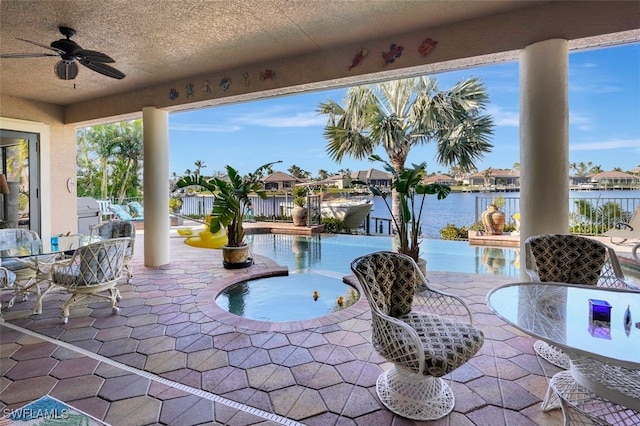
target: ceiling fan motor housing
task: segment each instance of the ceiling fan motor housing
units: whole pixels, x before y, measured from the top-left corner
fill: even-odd
[[[59,53],[63,60],[68,61],[74,61],[75,59],[74,52],[81,49],[79,45],[73,41],[68,39],[61,39],[51,43],[51,47],[63,52]]]
[[[63,80],[73,80],[78,74],[78,66],[76,62],[72,61],[63,60],[58,62],[55,66],[54,71],[57,77]]]

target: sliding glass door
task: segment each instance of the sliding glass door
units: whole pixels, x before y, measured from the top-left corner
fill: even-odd
[[[2,201],[0,205],[0,228],[12,228],[17,227],[30,229],[41,233],[40,208],[39,159],[39,134],[9,130],[0,129],[0,176],[0,194]]]

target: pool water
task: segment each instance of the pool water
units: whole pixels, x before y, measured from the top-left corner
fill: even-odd
[[[233,314],[261,321],[293,321],[320,317],[347,307],[356,302],[360,296],[356,290],[342,282],[342,277],[351,274],[350,263],[357,257],[380,250],[392,250],[392,237],[321,234],[309,236],[274,234],[247,235],[252,253],[266,256],[281,265],[289,267],[290,275],[286,277],[273,277],[239,283],[226,289],[216,300],[219,306]],[[439,271],[463,273],[489,274],[519,278],[520,270],[520,249],[471,246],[465,241],[454,241],[435,239],[424,239],[421,244],[421,256],[427,260],[427,271]],[[630,281],[640,285],[640,276],[637,271],[625,269],[625,276]],[[341,295],[343,299],[341,307],[336,301]],[[314,299],[314,292],[318,292],[318,298]]]
[[[337,279],[319,274],[312,273],[295,276],[266,278],[238,283],[227,288],[216,299],[216,303],[225,310],[236,315],[260,321],[274,321],[274,322],[309,319],[323,316],[343,309],[355,303],[359,297],[357,290]]]
[[[323,273],[340,278],[350,273],[350,262],[361,255],[381,250],[392,250],[392,238],[387,236],[370,236],[319,234],[309,236],[273,234],[259,234],[247,236],[252,252],[268,257],[281,265],[289,267],[290,271]],[[467,241],[455,241],[436,239],[424,239],[421,244],[421,256],[427,260],[427,271],[446,271],[450,272],[488,274],[519,277],[520,262],[519,249],[470,246]]]

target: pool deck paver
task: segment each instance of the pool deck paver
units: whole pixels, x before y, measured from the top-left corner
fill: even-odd
[[[485,304],[486,293],[497,285],[518,280],[500,276],[428,272],[432,286],[463,296],[472,309],[476,325],[485,332],[486,342],[478,354],[463,366],[446,377],[456,396],[455,410],[447,417],[433,422],[416,422],[396,416],[379,403],[375,389],[376,378],[391,365],[376,353],[369,342],[371,332],[369,307],[364,297],[351,307],[318,319],[280,323],[254,321],[229,314],[215,304],[216,293],[232,283],[260,276],[287,273],[268,259],[257,256],[255,266],[238,270],[223,270],[220,251],[189,247],[179,238],[171,238],[171,264],[156,268],[143,267],[142,247],[144,232],[138,236],[132,283],[118,284],[123,297],[120,315],[113,316],[105,301],[93,300],[72,309],[68,325],[60,324],[60,307],[67,296],[57,289],[46,297],[41,315],[31,315],[32,301],[20,302],[3,312],[5,322],[0,324],[0,409],[16,409],[44,395],[49,394],[112,425],[274,425],[278,424],[335,425],[369,424],[374,425],[561,425],[561,411],[541,412],[540,405],[550,378],[558,369],[535,356],[531,339],[496,317]],[[5,307],[10,294],[0,296]]]

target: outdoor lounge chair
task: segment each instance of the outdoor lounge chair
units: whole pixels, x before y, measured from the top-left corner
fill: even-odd
[[[144,209],[140,202],[136,201],[132,201],[134,202],[129,202],[127,205],[131,214],[135,220],[144,220]]]
[[[113,204],[108,207],[113,213],[116,219],[123,221],[129,221],[140,222],[144,220],[144,217],[134,217],[131,213],[127,205]]]
[[[621,244],[630,239],[640,239],[640,207],[637,207],[628,223],[619,222],[612,228],[606,231],[603,235],[610,237],[613,244]]]
[[[122,276],[125,255],[127,246],[130,242],[130,238],[116,238],[87,245],[76,249],[71,259],[66,262],[53,265],[51,272],[51,284],[65,289],[72,295],[62,307],[62,323],[67,324],[71,305],[92,296],[104,297],[110,300],[113,313],[117,314],[119,310],[117,303],[121,298],[120,293],[116,286],[118,281]],[[108,291],[107,295],[101,294]]]
[[[454,395],[450,388],[440,377],[452,372],[473,357],[485,342],[483,333],[471,325],[472,318],[470,312],[466,323],[451,319],[445,312],[449,311],[457,318],[461,310],[469,312],[465,303],[458,297],[430,289],[426,280],[411,257],[399,253],[382,251],[356,258],[351,264],[351,268],[361,285],[371,308],[372,322],[372,344],[378,353],[394,365],[377,378],[376,389],[381,402],[394,413],[414,420],[434,420],[445,416],[452,410],[455,403]],[[435,312],[412,311],[415,288],[420,288],[420,294],[432,300]]]
[[[557,282],[638,290],[635,286],[625,282],[623,273],[614,250],[601,242],[593,239],[576,235],[564,234],[545,234],[529,237],[525,242],[525,270],[533,282]],[[533,346],[537,354],[556,366],[566,369],[570,367],[569,358],[564,351],[539,339]]]

